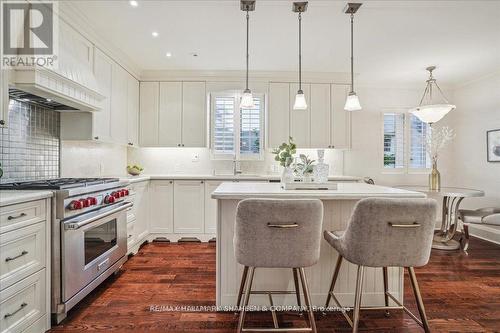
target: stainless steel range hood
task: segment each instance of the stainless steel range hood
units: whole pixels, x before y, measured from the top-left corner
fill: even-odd
[[[28,69],[17,69],[12,71],[9,84],[11,89],[19,95],[19,91],[30,94],[36,97],[39,102],[50,100],[58,111],[99,111],[101,108],[101,102],[105,97],[97,91],[97,84],[92,73],[85,73],[85,76],[81,75],[75,78],[84,84],[68,78],[71,75],[61,75],[60,73],[40,67],[36,66]]]

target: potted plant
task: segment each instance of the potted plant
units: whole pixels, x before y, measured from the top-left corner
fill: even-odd
[[[311,159],[307,156],[304,154],[300,154],[299,157],[297,164],[296,162],[295,170],[294,170],[296,174],[299,178],[304,178],[302,179],[306,182],[310,182],[311,180],[311,176],[313,172],[314,168],[313,164],[315,161]]]
[[[293,137],[289,137],[288,143],[285,142],[271,152],[276,155],[275,157],[275,161],[278,161],[283,168],[283,171],[281,177],[281,183],[289,182],[293,181],[293,173],[291,167],[290,167],[293,161],[293,156],[296,152],[296,145],[293,141]]]

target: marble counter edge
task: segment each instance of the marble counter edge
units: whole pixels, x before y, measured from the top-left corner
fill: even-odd
[[[149,175],[129,176],[122,176],[118,178],[129,181],[131,184],[151,180],[227,180],[232,181],[236,180],[247,181],[254,181],[277,180],[281,179],[279,175],[248,175],[250,176],[243,175],[239,176],[227,175],[193,175],[171,174],[153,174]],[[360,181],[364,178],[353,176],[329,176],[329,181],[350,182],[355,182]]]
[[[53,191],[43,190],[38,191],[34,190],[0,190],[0,207],[8,206],[10,205],[45,199],[53,197]]]

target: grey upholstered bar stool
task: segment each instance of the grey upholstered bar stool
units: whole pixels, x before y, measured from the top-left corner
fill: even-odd
[[[342,232],[333,232],[325,231],[324,236],[330,245],[339,253],[325,307],[328,307],[331,299],[340,307],[342,307],[333,292],[343,258],[354,264],[358,265],[353,315],[353,321],[344,311],[343,314],[353,328],[353,332],[358,332],[358,326],[363,280],[364,267],[383,267],[385,305],[386,315],[389,315],[388,309],[403,309],[424,328],[425,332],[430,331],[418,285],[413,267],[426,266],[430,256],[437,206],[436,202],[431,199],[400,199],[368,198],[359,201],[355,206],[346,230]],[[387,267],[407,267],[416,301],[421,321],[388,292],[388,280]],[[389,297],[399,306],[389,308]],[[362,308],[365,309],[381,309],[380,307]]]
[[[244,305],[240,313],[238,325],[238,332],[247,331],[259,331],[263,329],[243,328],[246,310],[251,294],[268,294],[272,306],[272,294],[291,294],[295,293],[300,307],[300,298],[297,274],[299,275],[309,318],[310,327],[304,328],[279,328],[276,313],[272,312],[274,328],[263,330],[282,332],[288,331],[303,332],[316,332],[316,326],[307,283],[304,268],[315,264],[319,261],[323,211],[323,203],[319,200],[303,200],[287,199],[283,200],[269,199],[248,199],[238,202],[235,229],[233,242],[236,259],[244,268],[237,305],[241,306],[241,296],[244,288]],[[288,268],[293,270],[295,285],[295,292],[287,291],[252,291],[252,282],[256,268]]]

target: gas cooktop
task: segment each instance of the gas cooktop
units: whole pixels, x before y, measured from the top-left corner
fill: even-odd
[[[90,186],[108,183],[118,182],[120,180],[117,178],[59,178],[57,179],[41,180],[29,181],[13,182],[0,184],[0,189],[5,190],[34,190],[38,189],[57,190]]]

